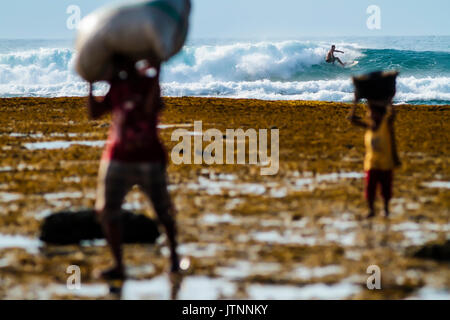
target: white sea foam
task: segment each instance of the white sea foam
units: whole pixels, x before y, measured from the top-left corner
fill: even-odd
[[[173,60],[170,64],[170,68],[165,71],[165,82],[173,81],[194,82],[210,77],[223,81],[236,81],[268,79],[291,80],[312,66],[322,64],[328,49],[328,45],[298,41],[281,41],[277,42],[260,42],[256,43],[242,42],[220,45],[213,45],[187,46],[181,55]],[[346,52],[342,59],[353,60],[361,56],[360,52],[351,48],[346,48]]]
[[[298,100],[351,101],[353,97],[353,86],[350,79],[352,74],[369,71],[381,66],[367,57],[359,38],[360,43],[342,42],[336,44],[346,53],[338,55],[345,61],[361,60],[356,69],[343,69],[338,66],[327,65],[323,60],[330,43],[322,41],[273,41],[220,43],[212,45],[200,44],[186,46],[183,51],[163,67],[162,80],[163,94],[167,96],[190,96],[251,98],[271,100]],[[87,85],[74,71],[74,51],[66,47],[40,47],[32,48],[28,47],[21,47],[0,53],[0,97],[23,96],[42,96],[47,97],[70,96],[83,96],[87,94]],[[428,61],[423,70],[416,66],[414,70],[407,70],[408,64],[398,66],[402,72],[398,82],[396,101],[400,103],[405,102],[450,101],[450,82],[449,71],[444,68],[445,52],[443,58],[437,57],[436,64]],[[104,94],[108,87],[104,82],[96,86],[96,94]],[[437,64],[444,69],[433,69]],[[402,51],[396,51],[400,56]]]

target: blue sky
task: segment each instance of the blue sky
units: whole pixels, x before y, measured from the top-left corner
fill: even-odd
[[[322,0],[318,1],[302,0],[193,0],[193,10],[190,34],[191,39],[204,38],[285,38],[319,36],[356,36],[419,35],[450,35],[450,20],[448,16],[450,9],[450,0]],[[66,10],[69,5],[79,5],[83,16],[102,5],[117,1],[105,0],[15,0],[2,2],[0,9],[0,38],[46,38],[72,38],[75,32],[66,28],[67,15]],[[368,17],[366,10],[369,5],[378,5],[381,10],[381,30],[369,30],[365,24]]]

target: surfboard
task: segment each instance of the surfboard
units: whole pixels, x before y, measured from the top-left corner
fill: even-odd
[[[355,66],[360,62],[358,61],[354,61],[345,65],[345,68],[350,68]]]

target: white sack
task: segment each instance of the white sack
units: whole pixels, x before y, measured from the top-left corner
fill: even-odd
[[[114,54],[122,54],[136,60],[152,57],[163,61],[167,60],[180,51],[186,39],[190,10],[190,0],[155,0],[147,1],[129,1],[125,4],[102,8],[85,17],[80,24],[76,41],[76,59],[75,66],[78,73],[87,81],[95,81],[106,80],[105,77],[111,65],[111,59]]]

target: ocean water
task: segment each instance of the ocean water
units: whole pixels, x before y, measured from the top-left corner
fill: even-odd
[[[369,37],[280,39],[255,41],[237,40],[202,40],[190,41],[180,53],[164,65],[162,79],[163,95],[168,96],[190,96],[213,97],[250,98],[273,100],[314,100],[346,102],[353,100],[351,76],[381,69],[388,70],[397,69],[400,73],[395,103],[430,104],[450,104],[450,36],[444,37]],[[87,95],[87,84],[75,74],[73,67],[74,59],[73,42],[68,40],[0,40],[0,97],[31,96],[54,97]],[[336,54],[345,62],[360,61],[351,69],[325,63],[324,58],[332,43],[345,54]],[[104,82],[96,86],[98,95],[105,93],[108,87]]]

